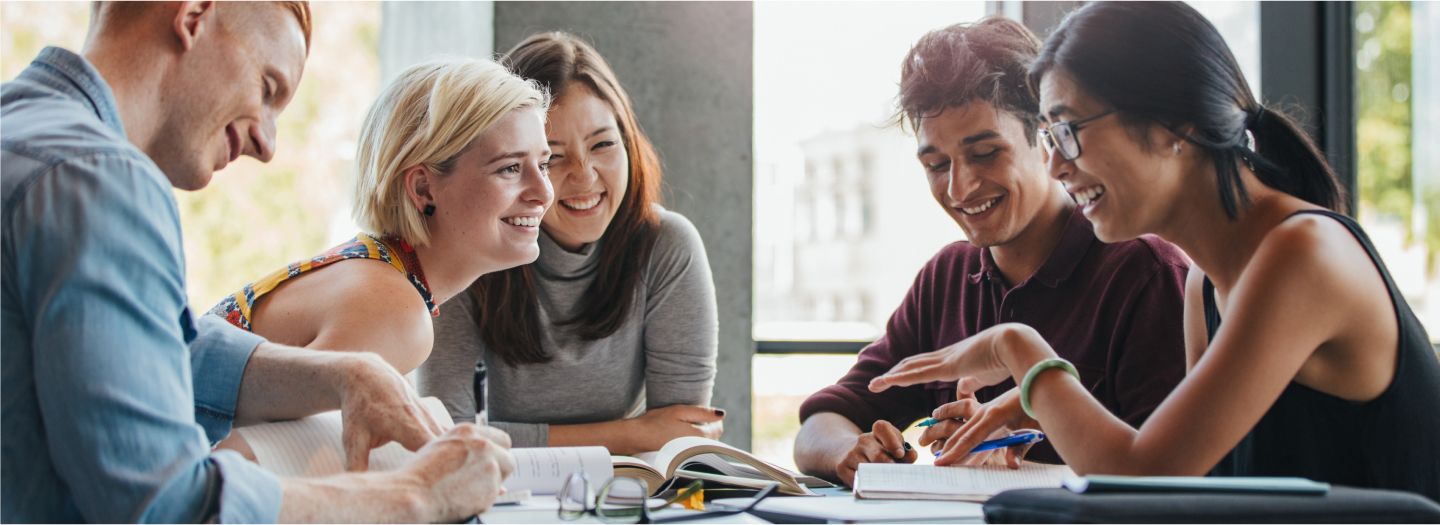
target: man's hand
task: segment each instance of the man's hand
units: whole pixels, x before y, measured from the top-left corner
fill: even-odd
[[[690,436],[712,439],[719,439],[723,433],[724,410],[710,407],[687,405],[674,405],[666,407],[650,410],[635,418],[623,420],[628,427],[628,433],[631,437],[631,448],[642,451],[656,451],[675,438]]]
[[[498,429],[462,423],[421,448],[416,459],[401,471],[419,481],[425,504],[427,522],[457,522],[487,509],[503,491],[502,482],[515,470],[515,461],[509,450],[511,442],[508,435]]]
[[[899,430],[889,422],[882,420],[874,422],[871,433],[860,434],[850,450],[835,466],[836,475],[845,485],[853,487],[856,470],[861,463],[914,463],[918,457],[917,452],[907,443]]]
[[[1039,423],[1025,414],[1019,402],[1018,388],[1010,390],[988,403],[982,404],[970,396],[937,408],[932,417],[943,421],[928,428],[919,441],[922,446],[934,443],[931,450],[943,452],[936,459],[935,465],[963,464],[968,465],[982,464],[988,461],[997,450],[968,454],[970,450],[984,441],[1003,437],[1016,429],[1040,429]],[[1005,449],[1005,462],[1011,469],[1018,469],[1023,458],[1032,445],[1022,445]]]
[[[367,471],[370,450],[394,440],[411,451],[419,450],[443,431],[438,422],[424,409],[409,382],[382,359],[371,353],[355,353],[356,359],[346,361],[342,368],[341,401],[346,467],[349,471]],[[508,449],[509,437],[501,432],[504,442]]]

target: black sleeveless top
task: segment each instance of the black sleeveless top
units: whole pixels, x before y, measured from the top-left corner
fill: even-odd
[[[1391,384],[1379,397],[1367,402],[1353,402],[1327,394],[1292,381],[1253,429],[1210,473],[1217,476],[1296,476],[1341,485],[1411,491],[1440,502],[1440,364],[1425,330],[1406,303],[1362,228],[1350,218],[1326,210],[1307,210],[1298,212],[1329,216],[1347,227],[1364,248],[1385,281],[1397,316],[1399,337],[1396,370]],[[1217,333],[1221,320],[1214,298],[1214,288],[1208,277],[1204,281],[1204,312],[1210,340]]]

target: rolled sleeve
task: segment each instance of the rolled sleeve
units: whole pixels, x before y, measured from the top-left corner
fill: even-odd
[[[219,498],[219,523],[275,523],[278,519],[283,496],[279,479],[272,473],[263,469],[232,451],[218,451],[210,457],[217,467],[224,486]]]
[[[232,427],[242,376],[249,359],[258,345],[266,340],[262,337],[239,328],[216,316],[203,315],[196,322],[197,336],[189,345],[195,400],[194,406],[196,422],[204,428],[211,445],[227,437]]]
[[[926,416],[930,408],[931,396],[924,385],[893,387],[879,393],[871,392],[868,387],[871,380],[887,372],[905,358],[923,352],[929,338],[925,337],[921,326],[925,313],[930,310],[925,303],[926,292],[932,285],[935,264],[933,260],[917,276],[911,288],[888,322],[885,333],[882,337],[861,351],[856,363],[835,385],[828,386],[807,398],[800,407],[800,422],[819,412],[832,412],[848,419],[863,431],[868,431],[876,421],[885,420],[903,430],[916,420]]]
[[[227,452],[211,456],[205,433],[195,420],[196,392],[207,391],[207,405],[233,410],[243,360],[234,349],[249,340],[215,332],[194,339],[212,348],[194,357],[186,346],[187,313],[178,211],[167,182],[148,161],[121,154],[102,154],[67,160],[36,181],[9,217],[20,305],[33,338],[34,382],[51,465],[83,518],[91,522],[187,522],[221,517],[222,521],[272,521],[278,516],[279,482]],[[202,388],[193,388],[191,366],[206,368]]]

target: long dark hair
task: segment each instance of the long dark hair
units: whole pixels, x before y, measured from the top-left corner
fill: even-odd
[[[658,235],[659,218],[658,207],[661,168],[658,154],[641,130],[630,100],[607,63],[589,44],[564,32],[550,32],[533,35],[513,47],[499,62],[521,78],[536,81],[548,88],[556,101],[578,82],[612,107],[629,161],[628,185],[617,212],[601,238],[600,259],[594,279],[581,298],[581,309],[573,318],[554,321],[556,325],[567,326],[582,339],[593,341],[611,336],[625,323],[634,301],[644,265],[648,261]],[[476,305],[474,320],[487,347],[509,365],[545,363],[553,359],[541,348],[541,329],[532,267],[526,265],[482,276],[469,288]]]
[[[1251,203],[1242,181],[1238,163],[1245,161],[1263,184],[1327,209],[1345,213],[1345,192],[1318,147],[1295,122],[1282,113],[1257,102],[1229,48],[1213,25],[1192,7],[1180,2],[1097,2],[1086,5],[1069,15],[1046,41],[1028,76],[1031,89],[1037,91],[1041,77],[1047,72],[1062,71],[1070,75],[1082,90],[1117,110],[1125,124],[1136,130],[1156,123],[1209,152],[1215,166],[1219,196],[1227,216],[1235,220],[1240,207]],[[1247,148],[1247,129],[1254,136],[1256,149]]]

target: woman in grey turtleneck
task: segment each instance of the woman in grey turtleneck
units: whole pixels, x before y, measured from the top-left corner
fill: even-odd
[[[501,61],[516,74],[546,86],[555,98],[547,117],[546,135],[552,152],[549,174],[557,200],[541,221],[540,256],[533,264],[480,277],[469,291],[444,304],[435,322],[434,351],[419,370],[420,394],[440,397],[456,421],[473,421],[475,410],[471,384],[475,361],[483,359],[489,370],[487,409],[491,424],[509,432],[516,447],[602,445],[615,455],[657,450],[671,439],[684,436],[720,437],[724,411],[708,406],[714,381],[718,333],[714,288],[703,244],[691,222],[658,206],[659,159],[639,127],[629,101],[607,64],[591,47],[568,33],[536,34],[517,45]]]

